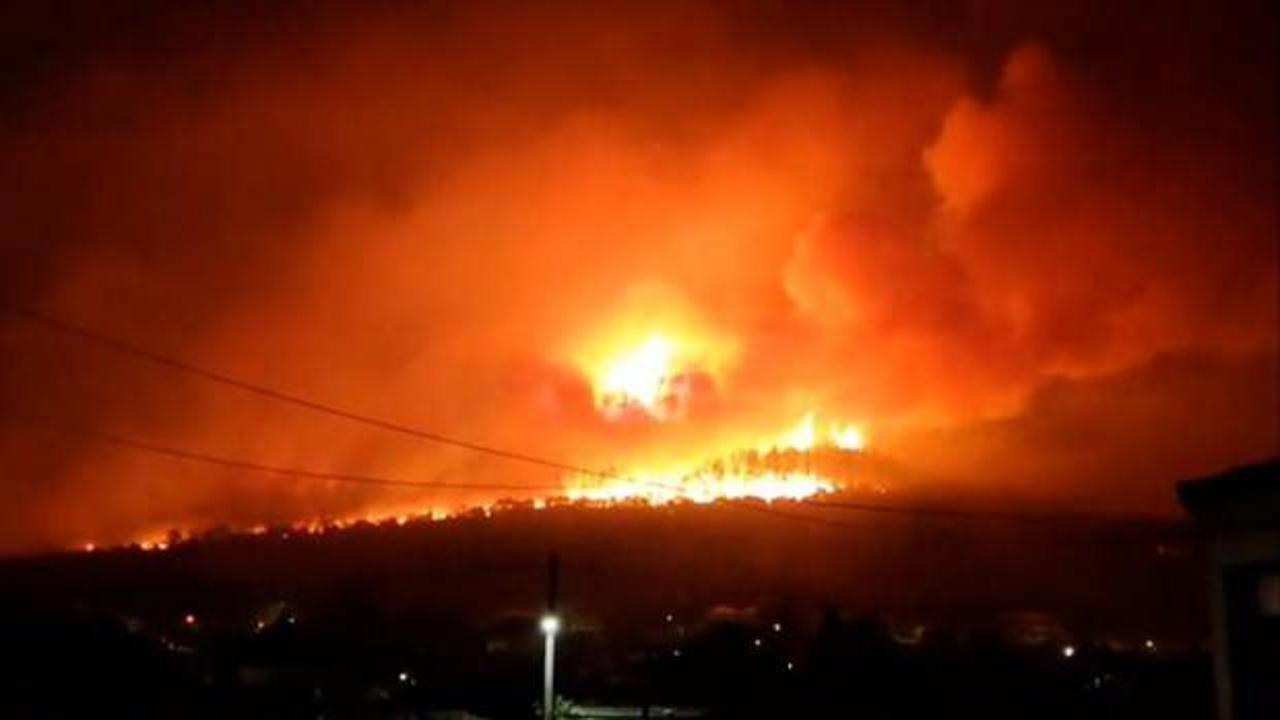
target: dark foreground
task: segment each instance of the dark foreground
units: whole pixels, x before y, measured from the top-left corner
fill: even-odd
[[[0,717],[442,717],[534,718],[542,655],[537,620],[542,603],[545,553],[554,547],[563,557],[560,687],[567,708],[606,704],[636,713],[678,707],[721,718],[773,717],[1208,718],[1212,710],[1211,671],[1205,645],[1199,556],[1174,529],[1090,524],[1021,526],[876,518],[838,526],[796,522],[726,507],[521,511],[440,523],[358,528],[322,536],[225,537],[183,544],[165,553],[122,551],[10,561],[0,568],[4,675]]]

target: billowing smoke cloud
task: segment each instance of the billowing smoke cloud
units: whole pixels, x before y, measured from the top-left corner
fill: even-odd
[[[1185,351],[1274,352],[1276,341],[1275,204],[1263,188],[1275,169],[1262,167],[1253,177],[1237,156],[1214,157],[1223,138],[1210,127],[1193,147],[1179,148],[1155,139],[1161,130],[1122,117],[1067,76],[1044,47],[1026,46],[1011,53],[990,101],[961,96],[945,114],[938,137],[923,151],[924,166],[938,194],[936,208],[906,221],[884,218],[876,207],[822,220],[801,235],[785,273],[787,291],[804,317],[837,333],[843,342],[894,354],[895,373],[911,367],[927,382],[926,397],[966,412],[1019,404],[1028,391],[1051,377],[1088,378],[1124,370],[1160,354]]]
[[[865,424],[881,451],[969,489],[1019,491],[1141,509],[1168,509],[1170,479],[1277,451],[1275,41],[1256,30],[1273,11],[1241,5],[1204,28],[1197,13],[1148,18],[1141,8],[1113,12],[1105,29],[1087,11],[1061,18],[1028,10],[800,9],[758,3],[482,8],[470,4],[367,8],[337,4],[299,14],[264,9],[84,11],[82,23],[19,8],[0,131],[5,303],[36,307],[173,355],[362,412],[590,465],[619,465],[770,432],[812,409]],[[449,482],[559,484],[555,474],[402,439],[180,378],[8,318],[0,326],[0,456],[5,462],[0,549],[16,550],[130,536],[173,525],[249,524],[391,507],[453,506],[489,496],[269,481],[100,445],[32,421],[55,420],[281,465]],[[678,420],[611,423],[597,411],[583,361],[612,336],[675,327],[698,351]]]
[[[848,349],[875,347],[874,366],[891,368],[892,400],[915,403],[942,422],[1023,414],[1062,445],[1055,451],[1043,437],[1033,447],[1020,445],[1017,425],[1006,422],[1002,440],[979,455],[964,431],[937,438],[911,452],[925,465],[967,475],[1015,475],[1001,480],[1098,491],[1099,476],[1124,472],[1135,495],[1156,504],[1171,475],[1276,447],[1277,248],[1274,145],[1264,134],[1242,138],[1235,119],[1202,116],[1199,108],[1173,108],[1193,118],[1194,135],[1160,104],[1136,115],[1119,112],[1113,99],[1074,76],[1043,46],[1029,45],[1011,51],[989,99],[961,96],[946,113],[938,137],[923,151],[924,166],[939,196],[933,212],[906,223],[860,213],[822,221],[801,236],[786,272],[787,288],[803,315],[835,332]],[[1059,405],[1096,379],[1132,375],[1131,380],[1099,380],[1112,396],[1071,409]],[[1254,358],[1230,369],[1168,358],[1189,353]],[[1094,427],[1087,444],[1071,439],[1083,423]],[[1059,464],[1049,458],[1068,449],[1077,461]],[[1050,385],[1057,400],[1028,399]],[[1205,374],[1228,375],[1206,388]],[[1161,377],[1161,385],[1149,388],[1145,375]],[[1210,400],[1215,389],[1231,400]]]

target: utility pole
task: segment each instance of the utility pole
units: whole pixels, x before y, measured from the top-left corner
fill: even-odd
[[[541,629],[544,635],[544,661],[543,716],[544,720],[551,720],[556,717],[555,708],[554,680],[555,638],[560,628],[560,621],[556,613],[559,572],[559,555],[553,551],[548,556],[548,581],[547,610],[540,623]]]

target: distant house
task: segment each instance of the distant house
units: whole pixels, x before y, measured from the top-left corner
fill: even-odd
[[[1235,469],[1213,476],[1179,483],[1179,499],[1191,515],[1207,546],[1210,566],[1210,595],[1219,715],[1224,720],[1280,719],[1280,458],[1265,463]]]

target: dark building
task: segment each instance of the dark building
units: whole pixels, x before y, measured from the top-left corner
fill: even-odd
[[[1280,718],[1280,459],[1260,464],[1238,468],[1213,476],[1179,483],[1178,495],[1206,542],[1210,564],[1210,594],[1219,718],[1247,720]]]

